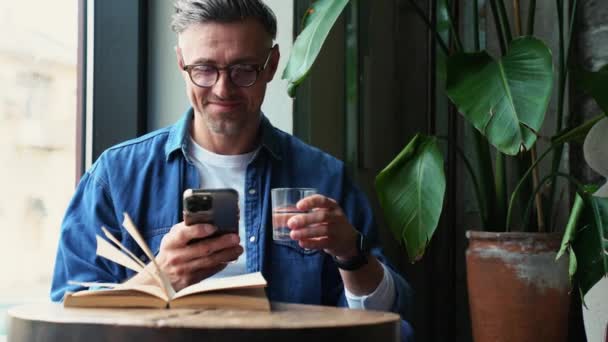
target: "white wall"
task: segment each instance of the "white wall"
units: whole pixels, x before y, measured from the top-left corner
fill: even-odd
[[[269,85],[264,103],[261,108],[265,114],[275,126],[289,133],[293,132],[293,101],[287,94],[287,82],[281,79],[282,74],[291,51],[293,38],[293,15],[294,9],[293,0],[289,1],[283,0],[266,0],[267,5],[272,8],[277,18],[278,24],[277,44],[279,45],[281,56],[279,67],[274,79]]]
[[[149,10],[148,73],[148,130],[152,130],[167,126],[175,122],[188,107],[189,103],[185,91],[183,81],[176,66],[174,48],[176,41],[175,35],[170,28],[170,20],[172,12],[172,1],[162,0],[148,1]],[[278,29],[277,42],[280,48],[281,60],[275,78],[269,85],[262,109],[275,126],[289,133],[293,132],[293,102],[287,95],[287,83],[280,79],[291,49],[293,32],[293,0],[266,0],[265,2],[273,9],[278,21]]]

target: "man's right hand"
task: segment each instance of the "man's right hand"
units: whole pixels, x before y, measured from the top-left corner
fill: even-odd
[[[170,231],[161,240],[159,253],[156,257],[156,261],[159,266],[168,277],[173,287],[177,291],[211,276],[225,268],[228,263],[235,260],[243,253],[243,249],[239,244],[239,238],[237,234],[226,234],[215,237],[209,237],[217,230],[213,225],[203,224],[185,225],[184,221],[172,226]],[[150,283],[150,278],[142,272],[128,282],[143,283]],[[197,242],[190,243],[193,239]]]

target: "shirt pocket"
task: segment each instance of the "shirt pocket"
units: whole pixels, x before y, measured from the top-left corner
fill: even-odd
[[[319,250],[313,249],[306,249],[301,247],[297,241],[289,239],[291,240],[273,240],[274,247],[279,250],[282,257],[292,257],[311,256],[319,254]]]
[[[142,232],[142,236],[154,256],[157,256],[160,248],[160,244],[163,237],[170,231],[171,227],[164,227],[162,228],[146,229]],[[151,261],[147,256],[143,250],[137,244],[133,239],[130,239],[130,243],[127,245],[125,245],[132,253],[144,263],[147,264]],[[126,275],[127,279],[135,275],[136,272],[132,270],[127,268],[126,271]]]
[[[320,304],[322,301],[322,276],[323,264],[326,254],[319,250],[309,249],[305,249],[299,246],[298,242],[293,240],[273,240],[271,244],[272,248],[271,255],[271,280],[269,283],[269,296],[271,300],[277,301],[308,304]]]
[[[160,248],[160,244],[164,236],[170,231],[172,227],[163,227],[161,228],[156,228],[146,231],[143,235],[144,240],[145,240],[154,256],[158,254]],[[151,261],[143,255],[145,262]]]

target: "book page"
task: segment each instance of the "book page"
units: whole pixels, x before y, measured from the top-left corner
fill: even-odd
[[[126,296],[134,294],[136,292],[147,294],[161,299],[168,303],[169,299],[159,287],[152,285],[141,285],[121,284],[111,289],[102,289],[86,291],[81,291],[71,294],[71,296],[76,297],[102,296],[115,295],[121,295]]]
[[[200,293],[218,290],[242,288],[253,288],[258,287],[263,288],[268,284],[260,272],[246,274],[221,278],[209,278],[180,290],[173,298],[178,298],[197,293]]]
[[[258,310],[267,311],[271,311],[270,303],[265,294],[264,288],[241,288],[228,291],[216,291],[199,295],[195,294],[174,299],[169,303],[169,307],[174,308],[195,308],[218,309]]]
[[[150,260],[154,267],[156,273],[159,277],[164,291],[167,297],[171,298],[175,295],[175,291],[171,283],[166,275],[160,268],[156,262],[155,258],[145,241],[135,226],[130,217],[127,213],[124,213],[123,225],[127,231],[143,251]]]
[[[122,252],[107,241],[97,235],[96,237],[97,245],[96,254],[107,259],[132,270],[139,273],[145,269],[127,255]]]

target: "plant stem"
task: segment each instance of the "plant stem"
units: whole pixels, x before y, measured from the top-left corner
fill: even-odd
[[[507,214],[506,223],[507,231],[510,227],[511,221],[511,214],[513,205],[517,194],[524,183],[526,179],[532,171],[557,145],[558,144],[554,144],[547,148],[543,153],[530,167],[526,172],[523,177],[520,178],[520,180],[513,191],[510,198],[509,203]]]
[[[503,28],[507,42],[509,44],[512,40],[512,35],[511,28],[504,0],[496,0],[498,3],[499,15],[500,15],[503,26]]]
[[[570,26],[568,36],[567,44],[566,63],[566,68],[569,64],[570,56],[572,49],[572,37],[574,29],[574,25],[576,16],[576,12],[578,4],[578,0],[570,0],[570,8],[569,8],[571,12],[570,15]]]
[[[584,186],[577,180],[571,176],[565,173],[557,172],[558,173],[548,175],[542,179],[538,185],[536,186],[532,197],[528,201],[525,211],[525,216],[528,216],[532,206],[533,197],[534,198],[538,196],[544,185],[546,183],[550,180],[558,176],[563,177],[567,179],[571,182],[577,186],[577,192],[584,192]],[[526,228],[524,225],[524,230]]]
[[[458,145],[454,145],[458,156],[462,159],[469,174],[474,187],[475,192],[480,212],[480,218],[482,222],[482,226],[485,227],[488,222],[487,215],[484,215],[487,209],[486,210],[485,204],[491,203],[485,198],[477,176],[474,171],[473,165],[462,149]],[[437,139],[442,139],[446,144],[450,144],[449,143],[448,137],[444,136],[436,136]]]
[[[537,210],[537,226],[538,232],[545,232],[545,224],[541,194],[535,191],[534,197]],[[539,185],[539,177],[538,168],[535,168],[532,173],[533,187],[536,189]],[[532,163],[534,163],[537,158],[536,143],[530,151],[531,155]],[[525,218],[529,217],[528,216],[526,211],[526,215],[524,215],[524,225],[527,221]]]
[[[479,0],[473,0],[472,3],[474,7],[473,10],[473,19],[474,37],[474,41],[475,51],[480,51],[481,47],[480,41],[479,12]]]
[[[450,56],[449,50],[447,45],[444,41],[439,33],[433,25],[432,25],[427,16],[414,0],[409,0],[410,3],[413,7],[415,11],[418,15],[425,23],[428,29],[435,33],[437,41],[446,56]]]
[[[531,164],[535,158],[536,147],[534,145],[530,154],[526,153],[520,153],[519,157],[513,159],[519,178]],[[523,31],[522,26],[521,11],[520,0],[513,0],[513,12],[515,35],[517,36],[521,36]],[[521,207],[523,208],[525,201],[528,197],[526,196],[532,191],[533,187],[527,181],[526,184],[523,188],[519,201],[521,203]],[[523,218],[525,227],[528,222],[529,218],[526,214]],[[538,179],[538,174],[539,173],[535,172],[533,179]],[[544,222],[543,220],[540,221]]]
[[[448,8],[447,11],[450,24],[450,30],[454,39],[454,41],[456,45],[456,50],[459,52],[464,52],[463,47],[459,32],[456,28],[454,18],[452,14],[452,8]]]
[[[529,5],[527,29],[527,33],[526,34],[531,37],[534,33],[535,13],[536,9],[536,0],[530,0]]]
[[[565,133],[562,133],[560,137],[559,135],[556,139],[552,140],[552,144],[555,145],[563,144],[573,140],[579,139],[585,136],[590,129],[598,122],[606,117],[604,114],[599,114],[579,126],[572,129]]]
[[[464,153],[460,147],[456,146],[456,150],[458,155],[460,156],[464,163],[473,183],[473,184],[480,213],[480,216],[482,227],[486,227],[488,222],[487,218],[484,214],[486,213],[485,203],[483,199],[481,189],[473,168],[471,163]]]
[[[507,197],[506,174],[505,155],[497,151],[495,162],[495,181],[496,215],[497,216],[496,221],[498,222],[498,226],[490,228],[492,229],[503,230],[503,229],[508,231],[509,227],[507,226],[505,221],[506,215],[505,215],[507,208]]]
[[[532,164],[531,151],[520,153],[512,159],[515,167],[516,176],[515,179],[521,179],[525,173]],[[528,181],[527,179],[519,192],[517,201],[520,205],[522,211],[531,195],[533,191],[532,181],[528,177]],[[522,220],[529,224],[530,218],[531,217],[527,216],[523,216]]]
[[[558,94],[558,108],[557,113],[558,117],[557,124],[557,130],[558,132],[562,130],[563,122],[564,102],[565,98],[566,74],[567,71],[565,61],[566,55],[565,46],[564,31],[563,0],[556,0],[557,4],[557,8],[559,37],[559,64],[558,87],[559,85]]]
[[[504,31],[504,26],[499,16],[498,11],[495,0],[489,0],[496,28],[497,35],[500,47],[501,53],[503,56],[506,54],[507,46],[507,42]]]
[[[556,0],[559,36],[559,50],[558,83],[557,116],[556,128],[558,132],[562,131],[565,102],[565,91],[567,76],[567,69],[565,60],[566,56],[564,33],[564,5],[563,0]],[[559,170],[563,153],[563,147],[561,146],[555,149],[552,162],[551,173],[554,174]],[[551,186],[549,208],[548,213],[551,213],[557,191],[557,184],[554,176]],[[554,224],[554,222],[550,214],[547,218],[551,230]]]
[[[487,204],[485,213],[483,214],[486,218],[487,224],[493,227],[498,225],[496,213],[496,204],[494,200],[494,175],[492,165],[490,149],[487,141],[480,132],[473,128],[473,141],[474,149],[478,162],[479,171],[478,174],[481,187],[483,201]]]
[[[515,33],[518,37],[522,35],[522,26],[521,13],[520,0],[513,0],[513,10],[515,26]]]

